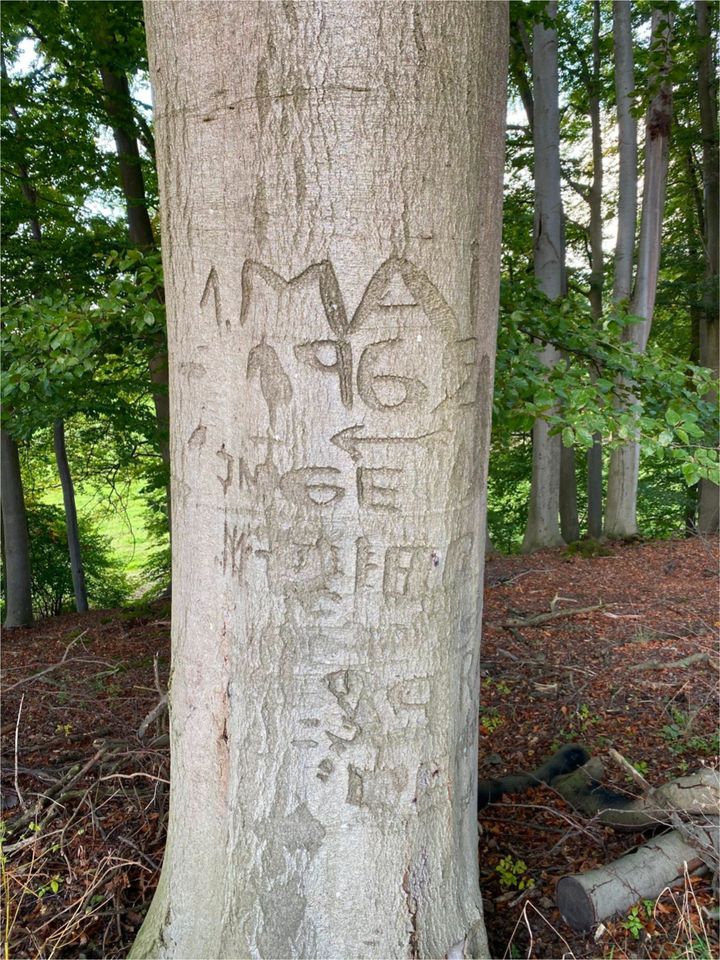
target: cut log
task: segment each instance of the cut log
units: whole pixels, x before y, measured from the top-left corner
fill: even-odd
[[[556,888],[556,903],[565,922],[575,931],[587,931],[606,919],[618,914],[626,914],[629,908],[640,899],[656,899],[664,889],[683,884],[686,872],[692,875],[707,872],[707,867],[696,848],[687,843],[678,831],[671,831],[649,841],[623,857],[605,866],[578,875],[561,877]]]

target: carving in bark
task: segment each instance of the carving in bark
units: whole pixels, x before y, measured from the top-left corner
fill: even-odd
[[[481,571],[484,545],[484,497],[497,309],[508,13],[504,4],[166,2],[146,4],[161,193],[171,375],[173,486],[173,675],[170,696],[173,773],[168,842],[160,884],[132,957],[434,957],[487,954],[478,881],[475,808]]]

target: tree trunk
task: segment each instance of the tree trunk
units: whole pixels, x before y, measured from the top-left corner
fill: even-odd
[[[720,332],[718,310],[718,285],[720,270],[720,246],[719,241],[720,219],[720,187],[719,180],[720,150],[718,140],[718,112],[717,79],[713,63],[713,53],[710,4],[705,0],[696,0],[695,6],[698,34],[701,44],[698,50],[698,87],[703,147],[702,167],[704,207],[705,282],[700,327],[700,364],[713,370],[717,379],[720,371]],[[703,478],[700,482],[698,509],[698,531],[704,535],[718,532],[720,492],[717,485]]]
[[[635,241],[637,224],[637,173],[638,159],[637,136],[637,121],[633,113],[633,101],[632,96],[635,86],[633,41],[631,23],[631,4],[624,0],[612,0],[615,84],[618,124],[618,151],[619,155],[617,231],[614,260],[613,300],[617,303],[630,300],[632,288]]]
[[[172,788],[168,843],[159,888],[131,955],[136,957],[434,957],[487,955],[478,882],[475,806],[480,612],[486,477],[497,312],[507,49],[507,7],[503,4],[257,4],[207,1],[146,4],[157,126],[171,369],[174,561],[173,575]]]
[[[615,82],[618,122],[618,144],[619,158],[617,232],[614,261],[613,299],[616,304],[629,303],[632,287],[635,242],[637,223],[637,166],[638,162],[637,123],[632,111],[633,105],[632,94],[635,89],[634,60],[631,20],[631,4],[624,0],[613,0],[613,26]],[[640,453],[635,445],[612,452],[611,463],[615,462],[613,486],[614,511],[633,500],[632,487],[638,469],[636,461]],[[617,525],[614,520],[610,520],[610,525],[606,524],[606,533],[612,536]],[[609,491],[607,509],[611,510]],[[634,531],[634,507],[631,527]]]
[[[600,44],[600,0],[593,0],[592,72],[588,86],[588,98],[592,137],[593,175],[589,196],[590,216],[590,227],[589,232],[591,264],[590,287],[590,306],[592,319],[597,323],[602,319],[603,310],[604,262],[603,239],[603,151],[600,101],[601,67]],[[593,436],[593,444],[587,453],[587,493],[588,533],[591,538],[598,539],[602,536],[602,474],[603,470],[602,433],[596,432]]]
[[[661,240],[672,111],[672,90],[668,76],[671,66],[669,48],[671,32],[669,12],[655,8],[653,12],[651,48],[665,53],[659,75],[660,85],[649,106],[647,117],[642,211],[637,270],[630,312],[635,316],[643,318],[643,322],[630,324],[624,329],[625,338],[640,354],[645,351],[652,322],[661,250]],[[639,470],[639,444],[632,442],[614,450],[611,456],[608,480],[606,535],[611,538],[630,538],[637,535],[637,489]]]
[[[580,540],[580,530],[577,503],[576,455],[574,447],[566,447],[561,444],[560,453],[561,458],[560,471],[560,482],[559,505],[561,536],[566,543],[572,543]]]
[[[119,176],[125,202],[128,224],[128,235],[131,242],[142,249],[149,250],[154,249],[156,245],[148,210],[137,138],[134,131],[133,109],[126,75],[103,63],[99,69],[105,95],[105,106],[111,122],[118,160]],[[170,459],[169,436],[169,408],[167,351],[166,336],[158,337],[155,351],[149,362],[149,369],[158,433],[159,447],[163,462],[169,467]],[[97,39],[102,58],[106,57],[112,48],[111,43],[100,30]],[[171,527],[170,488],[168,484],[166,495],[168,523]],[[156,292],[157,300],[164,302],[164,290],[160,287]]]
[[[85,613],[88,609],[88,601],[80,543],[74,487],[68,461],[65,442],[64,423],[63,419],[56,419],[54,423],[53,439],[55,456],[63,494],[68,545],[76,610]]]
[[[533,135],[534,125],[534,109],[532,88],[525,69],[532,67],[532,53],[530,41],[525,24],[521,18],[511,19],[510,30],[510,59],[509,68],[511,76],[517,85],[518,89],[526,114],[531,135]]]
[[[6,593],[5,628],[29,626],[32,622],[31,575],[29,540],[18,449],[17,444],[3,428],[0,433],[1,467],[2,478],[1,497]]]
[[[564,256],[563,219],[559,149],[558,71],[557,31],[538,22],[533,29],[533,65],[535,216],[534,268],[539,288],[551,299],[557,299],[563,293]],[[541,548],[558,546],[563,543],[559,525],[561,442],[559,435],[551,436],[546,421],[537,419],[533,427],[533,461],[529,513],[522,548],[526,552]],[[560,362],[560,352],[552,346],[546,346],[540,357],[548,369]],[[557,13],[557,3],[553,0],[547,4],[547,13],[553,20]]]

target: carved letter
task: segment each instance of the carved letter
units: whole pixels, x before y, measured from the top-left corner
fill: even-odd
[[[355,587],[356,591],[370,585],[370,579],[372,572],[378,570],[380,564],[372,561],[375,557],[367,537],[358,537],[356,543],[356,566]]]
[[[230,563],[231,575],[241,578],[243,572],[245,559],[252,551],[245,533],[238,533],[237,525],[233,525],[232,530],[226,520],[224,530],[223,573],[227,570],[228,563]]]
[[[226,468],[226,474],[224,478],[217,474],[217,477],[223,488],[224,495],[226,495],[232,483],[234,458],[225,451],[224,443],[221,449],[216,452],[216,456],[220,458],[224,461]]]
[[[341,486],[329,482],[342,472],[337,468],[331,467],[307,467],[289,471],[283,475],[281,482],[281,488],[286,497],[291,501],[311,508],[327,506],[340,501],[345,496],[345,489]]]
[[[431,550],[426,547],[406,546],[388,547],[386,552],[383,576],[383,591],[385,595],[391,597],[416,598],[422,596],[426,593],[428,571],[432,569]]]
[[[297,359],[322,372],[335,374],[338,378],[341,400],[344,406],[348,408],[352,407],[352,356],[350,344],[345,341],[319,340],[297,345],[293,348]],[[328,350],[332,352],[332,359],[324,358],[323,353]]]
[[[377,410],[394,410],[406,404],[418,404],[424,400],[428,392],[426,385],[418,379],[394,374],[378,372],[378,366],[385,356],[387,369],[392,369],[392,357],[388,355],[393,353],[401,343],[400,339],[391,339],[369,344],[362,353],[358,366],[357,377],[358,392],[367,406]]]
[[[275,429],[278,406],[288,403],[292,396],[292,386],[275,350],[264,341],[252,348],[248,356],[247,367],[247,375],[249,379],[255,373],[259,373],[261,391],[268,407],[271,426]]]
[[[443,357],[443,384],[447,399],[455,401],[459,406],[470,406],[474,404],[476,391],[476,370],[475,359],[476,341],[474,337],[454,342],[446,347]]]
[[[398,509],[397,498],[399,491],[398,487],[391,485],[395,476],[402,473],[402,468],[379,467],[375,468],[365,467],[358,467],[356,471],[356,477],[358,500],[361,506],[394,511]],[[387,485],[378,481],[388,480]]]
[[[367,321],[368,317],[375,312],[420,307],[435,327],[442,329],[449,335],[455,326],[454,318],[449,306],[438,290],[423,271],[404,258],[391,258],[383,263],[372,278],[352,319],[350,327],[352,332],[359,330]]]
[[[212,295],[214,306],[215,317],[219,330],[222,326],[222,309],[219,282],[217,272],[213,265],[209,272],[200,302],[200,308],[204,309]],[[225,326],[229,328],[229,321],[226,320]]]

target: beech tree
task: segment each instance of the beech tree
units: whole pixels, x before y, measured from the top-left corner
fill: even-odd
[[[505,4],[475,4],[162,2],[145,5],[154,91],[170,355],[173,545],[172,785],[168,843],[159,888],[131,955],[135,957],[442,957],[487,955],[478,882],[475,809],[480,610],[485,484],[498,298],[508,14]]]
[[[646,350],[652,322],[661,252],[661,242],[672,113],[672,89],[669,78],[670,65],[671,14],[655,7],[651,23],[651,57],[655,60],[656,68],[651,74],[651,84],[657,87],[647,110],[642,211],[635,283],[630,304],[630,314],[642,320],[626,327],[626,337],[640,354]],[[637,535],[637,490],[639,471],[640,446],[636,440],[612,450],[608,478],[606,535],[611,538],[628,538]],[[629,215],[626,221],[629,229]]]
[[[32,621],[32,611],[30,549],[21,469],[17,444],[5,428],[0,430],[0,465],[2,474],[1,497],[3,552],[6,598],[5,620],[3,626],[7,628],[30,625]]]
[[[699,43],[698,54],[698,91],[703,149],[702,154],[702,171],[704,210],[703,223],[704,229],[705,277],[699,335],[699,360],[702,365],[712,370],[716,378],[720,372],[719,339],[720,335],[718,289],[720,270],[720,149],[718,141],[718,85],[716,65],[714,64],[711,22],[713,15],[717,18],[717,8],[713,8],[706,0],[696,0],[695,7]],[[717,532],[719,523],[720,488],[707,477],[699,480],[698,527],[701,533],[710,534]]]
[[[533,125],[535,193],[534,270],[539,289],[553,301],[562,295],[564,282],[564,239],[561,191],[557,32],[554,27],[538,21],[533,29],[532,64],[533,88]],[[548,420],[539,416],[533,426],[533,455],[532,478],[528,519],[523,542],[524,551],[561,545],[563,541],[559,524],[561,449],[561,438],[557,432],[551,434]],[[561,354],[555,345],[545,344],[541,356],[543,365],[550,368],[561,362]],[[557,2],[549,2],[546,9],[549,19],[557,16]]]

